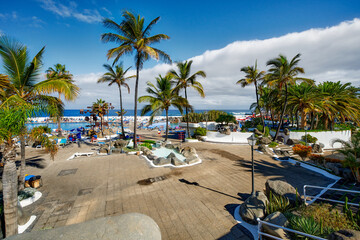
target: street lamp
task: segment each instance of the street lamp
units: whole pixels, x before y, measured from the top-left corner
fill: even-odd
[[[253,147],[255,146],[257,139],[253,133],[249,138],[247,138],[248,143],[251,147],[251,151],[252,163],[252,190],[251,195],[254,195],[255,194],[254,187],[254,162],[253,151]]]

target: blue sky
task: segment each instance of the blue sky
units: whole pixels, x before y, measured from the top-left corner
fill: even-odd
[[[108,17],[121,22],[121,12],[125,9],[141,14],[148,22],[157,16],[161,16],[161,20],[153,29],[153,34],[162,33],[169,35],[171,39],[158,44],[157,47],[168,53],[174,61],[184,60],[205,54],[208,51],[218,50],[238,41],[249,44],[256,40],[263,40],[282,37],[290,33],[299,33],[312,29],[325,29],[356,18],[360,17],[360,1],[356,0],[336,1],[244,1],[119,1],[69,1],[41,0],[7,1],[3,0],[0,9],[0,32],[15,38],[27,45],[33,55],[43,46],[47,46],[44,61],[44,72],[48,67],[58,63],[65,64],[70,71],[80,79],[88,74],[96,75],[103,72],[102,64],[106,63],[106,51],[115,45],[101,43],[100,34],[109,31],[102,26],[101,21],[102,17]],[[145,69],[156,69],[158,62],[151,60],[144,65]],[[126,66],[134,65],[133,58],[123,58]],[[82,82],[83,98],[86,98],[87,91],[86,84]],[[78,106],[89,100],[83,100],[71,105]],[[238,54],[239,58],[252,58],[247,55]],[[236,80],[236,74],[241,77],[239,70],[232,74]],[[211,107],[211,103],[206,103],[203,107]],[[128,107],[133,106],[129,99]],[[262,56],[257,53],[256,60]],[[269,60],[264,57],[263,62]]]

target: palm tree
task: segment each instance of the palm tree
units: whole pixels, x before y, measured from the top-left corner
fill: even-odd
[[[150,95],[143,96],[139,98],[139,102],[148,102],[149,104],[145,106],[142,110],[141,115],[144,115],[149,112],[152,111],[150,119],[150,124],[152,124],[154,117],[161,114],[165,109],[166,115],[166,131],[165,142],[168,138],[168,125],[169,121],[168,116],[168,111],[171,105],[175,107],[180,111],[181,115],[183,111],[183,107],[192,108],[188,103],[186,99],[182,97],[177,94],[176,88],[173,88],[173,83],[171,80],[171,76],[168,75],[164,77],[160,75],[156,79],[156,86],[150,82],[146,82],[148,86],[146,90]]]
[[[287,106],[288,98],[288,85],[294,85],[297,80],[312,82],[314,81],[304,78],[295,77],[300,73],[304,73],[304,69],[297,66],[300,60],[300,54],[298,54],[289,62],[285,56],[280,54],[277,58],[272,59],[267,62],[267,66],[270,66],[269,72],[266,79],[268,86],[276,86],[280,90],[284,90],[284,102],[280,116],[280,119],[276,133],[274,137],[274,141],[276,139],[281,128],[283,120]]]
[[[350,83],[343,84],[340,81],[336,82],[324,82],[318,85],[318,89],[320,98],[320,101],[318,105],[319,110],[322,114],[322,118],[324,122],[324,128],[328,129],[329,122],[332,130],[335,119],[337,118],[342,121],[346,121],[344,120],[347,119],[351,120],[359,124],[359,119],[360,115],[359,106],[360,102],[359,95],[359,88],[352,87]]]
[[[350,168],[352,172],[355,179],[359,182],[360,182],[360,176],[359,172],[360,166],[360,132],[356,132],[358,133],[353,134],[348,142],[340,139],[336,139],[332,141],[332,146],[336,143],[341,143],[343,147],[342,149],[336,150],[341,153],[345,156],[345,160],[343,163],[344,166]]]
[[[21,103],[16,105],[2,104],[0,108],[0,144],[4,144],[3,158],[5,163],[2,176],[3,192],[3,199],[5,226],[5,238],[18,233],[18,224],[17,220],[18,216],[17,204],[18,200],[17,174],[17,170],[15,162],[16,154],[16,147],[14,139],[13,141],[14,136],[19,136],[23,131],[28,116],[30,116],[28,108],[32,107],[27,104]]]
[[[80,88],[75,84],[73,79],[73,75],[69,73],[66,69],[65,65],[59,64],[59,63],[54,65],[54,69],[53,67],[48,68],[46,72],[46,78],[49,79],[57,79],[66,82],[68,90],[66,91],[61,91],[63,90],[58,91],[59,97],[59,99],[61,99],[61,95],[64,95],[66,101],[74,101],[77,97],[80,91]],[[56,117],[55,115],[58,125],[58,136],[62,138],[61,125],[61,116],[63,116],[63,112],[59,112]]]
[[[120,111],[121,113],[125,110],[123,110],[122,99],[122,95],[121,86],[125,87],[128,91],[128,93],[130,93],[130,89],[128,83],[127,85],[126,80],[137,77],[134,75],[126,77],[125,76],[126,74],[131,67],[130,67],[125,70],[124,69],[122,63],[116,65],[114,70],[112,66],[108,64],[103,65],[105,69],[107,69],[108,72],[103,75],[97,82],[100,83],[104,83],[102,82],[108,83],[108,87],[115,83],[117,84],[119,90],[120,104]],[[125,139],[125,134],[123,120],[123,114],[120,115],[121,119],[121,125],[123,138]]]
[[[243,88],[251,84],[254,84],[255,86],[256,100],[257,106],[256,106],[260,114],[260,116],[262,121],[263,129],[263,133],[265,133],[265,126],[264,119],[259,103],[258,84],[262,84],[260,83],[264,80],[265,72],[266,71],[259,71],[257,68],[257,62],[256,60],[255,65],[256,66],[252,66],[242,67],[240,71],[246,73],[245,78],[238,80],[236,84],[240,84]]]
[[[159,21],[160,17],[153,19],[145,28],[144,22],[144,18],[139,15],[136,16],[132,13],[128,11],[124,11],[122,15],[124,19],[120,24],[115,23],[112,19],[106,19],[102,22],[106,28],[113,29],[117,33],[105,33],[101,35],[101,40],[106,43],[111,42],[119,43],[120,46],[110,49],[107,54],[108,58],[109,59],[114,57],[114,64],[118,61],[120,57],[127,54],[131,54],[135,51],[136,80],[135,85],[134,119],[134,139],[136,139],[137,121],[137,105],[138,95],[139,73],[143,66],[143,63],[150,58],[159,59],[163,60],[164,62],[171,63],[170,57],[164,52],[151,46],[153,44],[169,38],[166,34],[158,34],[150,37],[150,32],[153,26]],[[134,141],[134,148],[138,147],[136,141]]]
[[[97,99],[97,101],[95,102],[93,102],[92,108],[92,112],[100,117],[100,125],[102,136],[103,134],[103,119],[105,115],[109,110],[109,105],[105,101],[101,99]]]
[[[170,70],[168,74],[176,81],[177,81],[177,85],[176,87],[177,91],[184,89],[185,99],[188,100],[187,93],[187,88],[191,87],[197,91],[198,92],[200,96],[204,98],[205,96],[204,90],[202,84],[196,80],[198,76],[204,77],[205,79],[206,75],[207,74],[203,71],[198,71],[195,73],[191,75],[191,66],[193,62],[191,59],[190,61],[180,62],[177,63],[178,73],[174,70]],[[188,137],[190,137],[190,134],[188,117],[186,117],[187,129]],[[185,109],[185,116],[188,116],[188,110],[186,106]]]
[[[40,70],[42,66],[42,58],[45,48],[44,46],[34,57],[31,62],[29,62],[30,56],[27,47],[16,41],[8,38],[5,36],[0,36],[0,57],[1,55],[5,72],[8,76],[8,87],[2,103],[15,102],[24,101],[33,105],[36,105],[44,112],[50,113],[50,115],[55,115],[59,112],[63,112],[63,104],[61,100],[48,94],[57,92],[65,95],[69,95],[71,91],[70,90],[68,81],[64,81],[58,78],[51,78],[43,81],[39,81]],[[20,135],[21,147],[21,164],[19,178],[19,188],[20,190],[24,188],[25,154],[25,146],[24,129],[22,134]]]
[[[0,74],[0,104],[6,97],[6,90],[9,88],[10,84],[10,83],[7,76],[2,74]]]
[[[296,84],[288,88],[288,106],[291,110],[296,112],[297,113],[300,113],[300,128],[304,128],[306,124],[307,114],[316,111],[316,106],[319,99],[319,95],[317,93],[316,88],[313,84],[309,84],[305,82],[304,82],[300,84]],[[298,117],[297,114],[296,114],[296,118]]]

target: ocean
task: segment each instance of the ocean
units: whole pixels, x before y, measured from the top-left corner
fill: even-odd
[[[64,117],[74,117],[85,116],[89,116],[89,113],[81,114],[80,113],[80,109],[68,109],[64,110]],[[220,110],[234,115],[242,115],[249,114],[252,112],[249,110]],[[177,110],[169,110],[169,116],[181,116],[181,113]],[[126,111],[125,116],[134,116],[134,110],[124,110]],[[109,111],[109,116],[117,116],[117,111],[120,111],[115,109]],[[194,110],[194,112],[200,113],[205,112],[210,110]],[[138,110],[138,116],[141,116],[141,110]],[[41,117],[48,117],[48,115],[42,114]],[[165,110],[162,115],[163,116],[165,116]],[[149,113],[144,116],[148,116],[151,114]]]

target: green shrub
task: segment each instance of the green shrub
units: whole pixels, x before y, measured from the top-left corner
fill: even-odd
[[[152,150],[152,146],[151,143],[145,142],[143,143],[139,146],[144,146],[151,150]]]
[[[206,136],[207,130],[204,128],[199,127],[195,129],[194,134],[196,136]]]
[[[270,191],[268,200],[269,200],[265,207],[266,213],[268,215],[277,211],[279,211],[283,213],[288,211],[291,207],[289,200],[287,197],[281,196],[274,194]]]
[[[192,112],[182,117],[181,121],[184,122],[188,121],[194,123],[209,121],[215,121],[220,115],[224,114],[226,115],[227,113],[223,111],[213,110],[211,110],[211,111],[199,113]]]
[[[153,140],[144,140],[141,142],[146,143],[154,144],[157,142]]]
[[[288,215],[289,224],[291,229],[292,229],[312,235],[325,238],[332,232],[331,229],[325,228],[324,229],[323,222],[323,221],[318,222],[312,217],[307,217],[292,215]],[[306,237],[301,235],[295,234],[291,234],[292,236],[291,240],[292,239],[310,239]]]
[[[306,137],[305,135],[300,138],[305,142],[310,143],[316,143],[317,139],[318,140],[317,138],[310,135],[311,134],[306,134]]]
[[[259,124],[255,127],[261,132],[263,132],[263,126],[260,124]]]
[[[263,136],[266,137],[268,137],[270,135],[270,131],[269,127],[265,126],[265,132],[262,130],[264,130],[262,125],[260,124],[259,123],[256,127],[259,131],[263,133],[264,132]]]
[[[268,146],[268,147],[273,148],[279,145],[278,144],[277,142],[271,142]]]
[[[230,123],[234,123],[236,124],[237,122],[235,116],[234,116],[230,114],[221,114],[215,121],[219,123],[225,123],[227,125]]]

